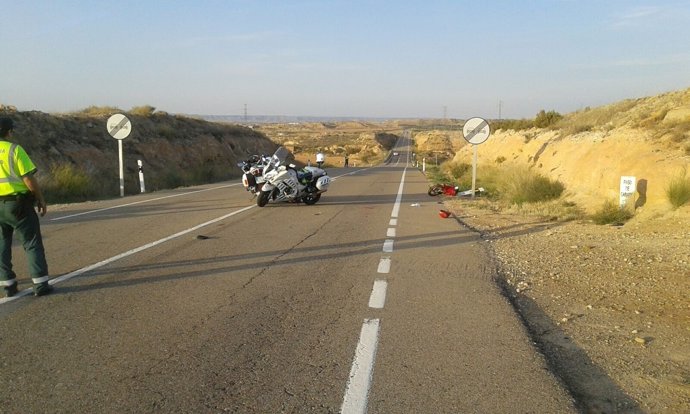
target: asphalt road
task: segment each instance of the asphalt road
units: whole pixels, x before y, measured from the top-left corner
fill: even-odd
[[[572,402],[535,350],[519,320],[493,281],[493,269],[479,238],[452,218],[440,219],[438,200],[428,196],[425,176],[406,162],[411,150],[402,139],[390,163],[372,168],[328,169],[334,181],[316,206],[281,203],[258,208],[237,181],[103,201],[50,207],[42,225],[55,294],[38,298],[30,297],[24,252],[17,246],[13,255],[23,294],[10,300],[0,299],[0,413],[148,413],[302,413],[306,412],[383,413],[574,413]]]

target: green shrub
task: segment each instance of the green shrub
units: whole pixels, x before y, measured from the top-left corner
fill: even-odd
[[[533,128],[534,126],[534,120],[529,119],[525,119],[513,120],[508,119],[504,120],[490,121],[490,126],[492,131],[505,130],[505,131],[510,130],[518,131]]]
[[[164,138],[169,139],[171,140],[179,137],[180,133],[180,132],[173,127],[173,126],[165,124],[164,124],[157,126],[157,131],[158,135]]]
[[[49,175],[42,184],[44,194],[47,200],[51,202],[59,202],[84,201],[91,197],[97,196],[97,188],[87,174],[83,171],[70,164],[55,164],[50,167],[50,171]]]
[[[148,117],[153,115],[156,109],[156,108],[150,105],[143,105],[145,106],[140,106],[131,108],[129,112],[130,114],[139,116]]]
[[[425,173],[429,181],[433,183],[444,183],[448,181],[448,178],[439,166],[431,165],[427,164]]]
[[[562,118],[562,115],[557,112],[552,110],[548,112],[541,110],[536,116],[534,121],[534,125],[539,128],[545,128],[555,124],[557,122]]]
[[[634,216],[633,212],[631,207],[627,206],[620,207],[614,200],[606,200],[603,204],[591,217],[594,223],[601,225],[609,224],[614,225],[622,225]]]
[[[679,174],[670,181],[666,189],[666,194],[667,198],[674,208],[680,207],[690,202],[690,177],[688,177],[686,168],[684,168],[680,174]]]
[[[526,203],[542,202],[559,198],[565,189],[565,186],[560,182],[556,180],[552,180],[528,169],[516,167],[502,170],[498,179],[498,189],[500,199],[510,204],[515,204],[519,205]]]
[[[450,161],[441,165],[441,171],[452,180],[456,181],[463,178],[471,173],[472,167],[470,164]]]
[[[104,106],[91,106],[79,112],[80,114],[95,117],[99,117],[112,115],[118,113],[122,113],[123,111],[116,107]]]

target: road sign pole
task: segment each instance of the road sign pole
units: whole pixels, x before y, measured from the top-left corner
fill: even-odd
[[[471,195],[473,199],[475,197],[476,185],[477,154],[478,153],[477,146],[487,140],[490,134],[490,127],[487,121],[481,118],[475,117],[466,121],[463,127],[463,135],[466,141],[473,146],[472,184]]]
[[[120,196],[124,198],[124,178],[123,157],[123,149],[122,140],[118,140],[119,165],[119,174],[120,192]]]
[[[476,180],[477,160],[478,148],[477,150],[478,145],[474,144],[473,145],[473,157],[472,178],[472,198],[476,197],[475,196]]]
[[[108,120],[106,126],[109,133],[112,137],[118,140],[119,168],[120,196],[124,198],[124,179],[123,156],[123,151],[122,140],[129,136],[131,129],[131,123],[127,117],[121,114],[113,114]]]

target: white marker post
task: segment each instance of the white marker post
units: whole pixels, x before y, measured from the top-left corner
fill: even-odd
[[[636,176],[621,176],[620,187],[619,208],[624,208],[628,204],[629,200],[633,199],[636,191]]]
[[[137,160],[139,173],[140,188],[140,192],[143,193],[145,192],[145,187],[143,169],[143,164],[142,160]]]
[[[110,117],[107,122],[107,128],[110,135],[114,138],[118,140],[119,164],[120,197],[124,197],[124,184],[123,153],[122,140],[129,136],[131,129],[131,123],[125,115],[119,114],[115,114]]]
[[[467,142],[473,145],[473,151],[474,149],[473,157],[472,180],[472,197],[475,198],[477,160],[477,145],[478,145],[484,142],[489,138],[490,132],[490,127],[487,121],[481,118],[475,117],[466,121],[463,127],[463,136]]]

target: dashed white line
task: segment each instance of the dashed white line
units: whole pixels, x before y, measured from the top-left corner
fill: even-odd
[[[373,287],[369,302],[369,307],[376,309],[383,309],[385,302],[387,286],[387,280],[376,280]]]
[[[390,257],[382,257],[379,262],[379,263],[377,271],[379,273],[389,273],[390,271],[391,265],[391,261]]]
[[[250,205],[250,206],[237,210],[225,215],[203,223],[153,242],[144,245],[104,260],[50,280],[49,283],[52,285],[62,282],[121,259],[171,240],[209,225],[220,221],[255,207],[257,205]],[[4,298],[0,298],[0,304],[15,300],[30,293],[33,288],[29,288],[12,297]]]
[[[372,379],[377,347],[380,322],[380,319],[365,319],[362,328],[354,359],[340,412],[344,414],[365,414],[367,410],[369,389]],[[383,244],[383,253],[389,253],[393,252],[394,237],[396,236],[397,217],[399,213],[403,190],[406,167],[403,172],[395,203],[391,215],[387,232],[387,238]],[[369,307],[375,309],[383,309],[385,302],[387,287],[387,280],[375,280],[369,302]],[[389,273],[391,265],[391,256],[382,256],[379,262],[378,273]]]
[[[343,414],[363,414],[367,412],[368,397],[373,371],[376,352],[377,348],[379,328],[380,323],[379,319],[365,319],[361,330],[360,339],[355,352],[355,358],[352,365],[344,399],[340,411]]]
[[[129,203],[121,204],[114,206],[92,210],[74,214],[58,217],[50,219],[50,221],[56,221],[88,214],[120,208],[144,203],[170,198],[177,197],[208,191],[229,187],[236,186],[240,185],[242,183],[237,183],[233,184],[225,185],[200,190],[192,191],[176,194],[161,197],[133,202]]]

